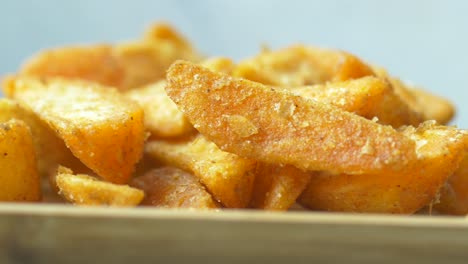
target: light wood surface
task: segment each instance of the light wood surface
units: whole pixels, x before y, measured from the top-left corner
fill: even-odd
[[[0,263],[187,263],[286,263],[468,263],[468,219],[461,217],[360,215],[327,213],[298,212],[276,213],[248,211],[215,211],[164,210],[148,208],[124,209],[120,208],[78,207],[60,205],[0,204]]]

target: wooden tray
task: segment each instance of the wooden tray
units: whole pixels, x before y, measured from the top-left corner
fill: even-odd
[[[149,208],[134,208],[130,209],[90,207],[74,207],[62,205],[5,204],[0,204],[0,263],[136,263],[212,263],[291,263],[295,262],[316,263],[468,263],[468,219],[436,216],[399,216],[296,212],[279,213],[236,210],[218,212],[181,210],[165,210]]]

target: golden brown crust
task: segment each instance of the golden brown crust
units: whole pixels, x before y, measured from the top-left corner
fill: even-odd
[[[350,173],[376,173],[384,171],[396,171],[417,160],[414,141],[390,127],[381,125],[328,105],[312,101],[253,82],[241,79],[236,79],[226,75],[212,72],[204,68],[188,62],[177,62],[168,70],[166,91],[169,95],[199,131],[223,149],[245,157],[254,158],[264,162],[290,164],[305,170],[329,170]]]
[[[6,82],[5,89],[6,95],[18,101],[21,106],[32,111],[55,131],[75,156],[100,176],[109,181],[116,183],[127,183],[134,170],[134,166],[141,157],[145,138],[143,119],[143,110],[135,103],[126,98],[113,89],[92,83],[80,81],[72,81],[58,78],[42,79],[20,77]]]

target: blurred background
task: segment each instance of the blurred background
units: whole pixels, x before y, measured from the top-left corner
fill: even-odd
[[[34,1],[18,0],[1,0],[0,19],[0,75],[14,72],[27,57],[41,49],[79,43],[114,42],[138,37],[150,23],[158,21],[168,21],[193,42],[196,47],[207,55],[221,55],[231,57],[237,60],[256,54],[263,43],[275,49],[294,43],[304,43],[347,50],[372,63],[384,66],[393,74],[403,79],[423,86],[454,101],[458,109],[457,117],[453,123],[463,128],[468,128],[468,106],[465,99],[468,95],[468,15],[468,1],[458,0],[413,0],[374,1],[370,0],[289,0],[285,1],[277,0],[200,0],[196,1],[184,0],[161,1],[139,0],[128,1],[118,0],[87,0],[73,1],[51,0]]]

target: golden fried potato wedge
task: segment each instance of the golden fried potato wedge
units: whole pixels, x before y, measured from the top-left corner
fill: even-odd
[[[172,167],[164,167],[149,171],[143,176],[135,178],[131,181],[131,186],[145,191],[145,197],[141,205],[148,205],[166,208],[184,208],[207,209],[211,209],[218,208],[218,206],[209,193],[205,189],[196,176],[182,170]]]
[[[363,62],[353,55],[346,52],[298,45],[275,51],[264,51],[259,55],[253,58],[242,61],[233,72],[233,76],[240,77],[265,84],[274,86],[289,87],[320,84],[329,81],[342,81],[372,75],[374,75],[372,69]]]
[[[70,169],[63,167],[59,167],[55,177],[55,181],[59,190],[59,194],[68,201],[76,205],[94,205],[117,206],[135,206],[139,204],[144,197],[144,192],[126,185],[119,185],[107,182],[100,181],[93,177],[83,174],[74,174]]]
[[[21,74],[45,77],[62,77],[76,79],[82,79],[97,82],[101,84],[116,87],[121,90],[127,90],[135,87],[139,87],[164,78],[166,70],[175,59],[181,59],[197,61],[199,56],[185,39],[165,24],[156,24],[148,31],[143,39],[129,43],[118,44],[114,46],[106,45],[65,47],[44,51],[29,59],[21,69]]]
[[[98,82],[102,84],[118,87],[124,83],[125,79],[125,69],[117,57],[113,53],[113,47],[109,45],[101,44],[96,46],[82,47],[76,46],[70,47],[66,47],[43,51],[30,59],[24,64],[21,70],[21,74],[37,76],[52,77],[57,76],[67,78],[76,78]]]
[[[211,70],[212,71],[224,73],[229,75],[233,72],[235,68],[235,64],[234,63],[231,59],[223,57],[213,57],[203,60],[200,64],[200,65]]]
[[[35,153],[31,133],[29,127],[22,121],[13,119],[7,122],[0,123],[0,153],[1,157],[0,162],[0,201],[19,201],[23,202],[38,201],[41,199],[40,178],[38,174]]]
[[[333,105],[346,111],[355,113],[368,119],[378,118],[378,122],[382,124],[387,124],[397,128],[403,125],[410,125],[417,126],[424,120],[421,114],[412,109],[394,92],[392,87],[389,82],[384,79],[369,76],[367,77],[340,82],[332,82],[311,86],[294,87],[290,88],[291,92],[302,97]]]
[[[441,124],[448,124],[455,115],[455,107],[449,100],[433,94],[423,89],[414,87],[405,83],[399,79],[389,75],[386,70],[378,66],[374,66],[374,70],[377,75],[390,81],[397,95],[408,105],[423,116],[424,120],[435,120]]]
[[[145,136],[143,117],[143,110],[137,104],[126,98],[113,89],[82,81],[72,81],[58,78],[42,79],[21,77],[9,79],[6,83],[5,90],[6,95],[17,100],[21,106],[34,112],[38,117],[49,125],[64,141],[66,145],[77,158],[103,178],[113,183],[127,183],[134,170],[134,166],[142,155]]]
[[[414,137],[417,142],[418,163],[408,167],[398,172],[384,172],[373,174],[352,175],[348,174],[318,173],[312,176],[308,186],[299,199],[300,204],[313,209],[336,211],[384,213],[396,213],[411,214],[422,208],[436,198],[439,190],[450,176],[456,169],[461,161],[468,139],[468,134],[464,131],[450,127],[438,126],[433,122],[428,121],[416,130],[409,128],[404,132]]]
[[[464,157],[457,170],[449,178],[446,184],[441,190],[440,195],[439,203],[435,203],[434,207],[438,212],[446,214],[459,215],[468,215],[468,153],[465,151]]]
[[[164,164],[170,165],[184,170],[193,172],[200,180],[217,201],[229,208],[243,208],[247,206],[251,198],[252,190],[254,179],[255,161],[242,158],[234,154],[222,151],[213,143],[199,135],[190,140],[179,142],[172,142],[159,140],[154,140],[147,143],[146,148],[146,152],[154,158]]]
[[[33,143],[34,145],[39,174],[42,176],[47,176],[54,172],[59,164],[63,164],[81,172],[86,170],[84,165],[75,157],[65,145],[64,143],[48,125],[37,117],[34,113],[20,106],[17,102],[4,98],[0,99],[0,122],[5,122],[14,118],[25,122],[31,130]]]
[[[151,135],[159,138],[176,137],[186,135],[194,132],[195,130],[191,124],[179,110],[177,106],[167,95],[165,91],[165,86],[166,82],[163,80],[141,88],[129,90],[126,94],[127,97],[139,103],[143,107],[145,114],[144,118],[145,122],[145,126]]]
[[[427,120],[435,120],[442,124],[448,124],[452,120],[455,115],[455,106],[448,100],[444,98],[437,95],[431,93],[425,90],[420,88],[412,87],[410,92],[413,93],[417,103],[421,110],[420,110],[425,116]]]
[[[296,201],[296,200],[306,187],[310,179],[311,174],[300,170],[292,166],[288,165],[283,166],[263,163],[258,163],[256,173],[252,195],[252,199],[250,203],[250,207],[255,208],[269,210],[288,210]]]
[[[243,157],[255,159],[268,163],[290,164],[305,170],[328,170],[351,174],[374,173],[385,173],[391,171],[397,171],[417,161],[415,141],[389,126],[384,126],[329,105],[310,100],[247,80],[233,78],[224,74],[216,73],[188,62],[177,62],[168,70],[166,92],[188,118],[195,128],[225,151],[231,152]]]

